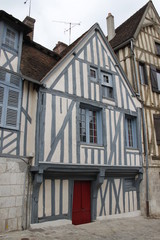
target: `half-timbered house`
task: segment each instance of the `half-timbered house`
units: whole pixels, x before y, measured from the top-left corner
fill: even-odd
[[[144,162],[145,177],[142,186],[142,208],[144,213],[145,208],[147,215],[153,215],[155,216],[160,214],[160,193],[159,189],[160,183],[160,130],[159,126],[160,124],[160,52],[160,18],[151,0],[139,10],[132,16],[116,29],[114,30],[113,16],[111,14],[108,16],[109,38],[111,44],[132,86],[141,100],[144,108],[143,113],[143,152],[145,161]]]
[[[0,183],[0,226],[2,231],[26,228],[30,222],[35,223],[51,220],[64,219],[72,220],[73,225],[94,221],[98,218],[119,214],[139,213],[140,207],[140,200],[139,189],[142,176],[141,118],[141,104],[133,90],[100,27],[97,23],[67,48],[66,44],[51,51],[33,41],[34,18],[26,18],[23,23],[1,10],[0,15],[0,133],[1,140],[0,144],[0,164],[1,168]],[[31,193],[32,197],[30,202]]]
[[[35,223],[48,220],[65,219],[71,219],[73,224],[77,224],[89,222],[106,216],[131,212],[136,212],[140,209],[139,186],[142,176],[141,120],[141,105],[130,85],[122,69],[98,24],[94,24],[91,28],[72,44],[65,49],[60,53],[61,59],[46,75],[42,80],[38,95],[36,125],[36,136],[35,161],[31,171],[34,177],[33,187],[32,218],[32,223]]]

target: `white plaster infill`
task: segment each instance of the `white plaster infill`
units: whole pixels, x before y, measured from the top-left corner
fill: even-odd
[[[68,225],[72,224],[72,221],[70,220],[63,219],[61,220],[49,221],[41,223],[30,224],[30,229],[37,229],[51,227],[56,227],[61,226]]]
[[[115,214],[113,215],[103,216],[97,217],[98,222],[99,221],[111,219],[115,219],[128,218],[141,216],[141,211],[135,211],[131,212],[119,214]]]

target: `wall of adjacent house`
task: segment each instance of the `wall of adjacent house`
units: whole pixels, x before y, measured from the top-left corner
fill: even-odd
[[[29,222],[30,208],[30,179],[28,179],[29,169],[29,165],[34,164],[35,150],[35,140],[36,118],[37,94],[34,88],[34,85],[24,80],[23,85],[23,95],[21,108],[20,127],[20,131],[8,129],[0,129],[1,135],[1,146],[3,146],[0,160],[0,232],[6,231],[17,230],[28,227]],[[26,223],[26,211],[28,216],[28,223]],[[6,159],[5,154],[7,157]]]
[[[13,158],[9,158],[1,157],[0,160],[0,232],[16,230],[21,230],[21,229],[26,227],[26,220],[25,216],[26,212],[26,206],[28,198],[28,164],[21,160],[23,159]]]
[[[153,86],[151,78],[151,65],[155,66],[156,69],[160,69],[160,58],[157,52],[155,42],[160,43],[159,22],[156,15],[154,11],[150,8],[145,18],[142,26],[135,42],[134,43],[134,51],[136,62],[134,66],[133,53],[131,50],[131,46],[128,46],[118,51],[117,55],[124,70],[127,75],[129,80],[136,92],[138,91],[135,72],[137,72],[138,81],[141,99],[144,101],[144,109],[146,129],[146,134],[148,146],[149,170],[149,195],[150,215],[160,215],[159,194],[159,189],[160,157],[160,145],[157,144],[155,128],[154,119],[153,114],[160,114],[160,93],[153,91]],[[141,189],[142,195],[142,202],[141,200],[142,208],[142,212],[145,213],[146,195],[146,188],[145,181],[143,181]],[[141,83],[139,67],[139,62],[145,64],[146,73],[145,78],[148,83]],[[143,148],[143,154],[144,152],[144,146]],[[147,164],[144,162],[144,166]]]
[[[0,104],[1,106],[1,117],[0,121],[1,125],[0,130],[0,232],[15,230],[19,230],[27,227],[26,216],[26,212],[30,214],[28,210],[29,208],[30,200],[28,200],[30,194],[28,184],[30,183],[30,179],[28,179],[29,169],[29,164],[34,163],[35,145],[35,135],[37,96],[35,88],[34,90],[34,85],[22,79],[20,72],[20,62],[22,43],[23,34],[15,31],[17,38],[17,48],[15,49],[8,48],[6,44],[4,44],[4,32],[7,26],[4,22],[0,22],[0,74],[1,96]],[[18,92],[18,97],[15,101],[14,95],[11,95],[10,101],[11,105],[11,109],[16,109],[16,115],[15,119],[19,119],[14,122],[14,117],[10,117],[10,121],[8,125],[4,123],[4,119],[2,116],[2,108],[4,111],[4,106],[8,107],[9,103],[4,99],[6,98],[5,93],[11,93],[10,88],[14,94]],[[11,26],[10,29],[14,30]]]

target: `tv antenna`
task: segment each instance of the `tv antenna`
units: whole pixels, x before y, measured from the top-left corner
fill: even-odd
[[[79,23],[67,22],[63,21],[59,21],[53,20],[53,22],[67,24],[69,25],[69,28],[67,29],[65,29],[64,33],[67,32],[69,32],[69,46],[71,43],[71,29],[76,26],[81,24]]]
[[[30,1],[29,4],[29,18],[31,14],[31,0],[27,0],[25,1],[24,2],[25,5],[28,1]]]

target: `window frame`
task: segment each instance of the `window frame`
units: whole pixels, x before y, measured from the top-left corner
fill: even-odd
[[[156,139],[157,145],[160,145],[160,131],[159,127],[160,123],[160,114],[153,114],[154,126]]]
[[[5,76],[4,79],[0,78],[0,94],[1,98],[0,105],[0,127],[3,128],[10,129],[19,130],[20,124],[21,101],[22,89],[22,83],[21,78],[17,75],[12,74],[1,69],[0,70],[0,76]],[[17,96],[17,98],[15,98],[15,93]],[[17,78],[17,84],[16,82],[16,77]],[[17,85],[18,81],[19,83],[19,85]],[[7,123],[8,120],[8,125]],[[2,73],[3,71],[3,75]],[[3,93],[3,97],[2,95]],[[13,100],[14,98],[14,102]]]
[[[155,47],[156,55],[159,56],[160,56],[160,43],[156,41],[155,42]]]
[[[160,93],[160,70],[157,69],[156,73],[157,75],[157,84],[158,90]],[[159,78],[158,76],[159,74]]]
[[[139,64],[139,75],[141,84],[146,85],[148,85],[148,80],[147,73],[146,64],[145,63],[140,61]]]
[[[125,142],[126,148],[135,149],[139,148],[138,147],[137,131],[137,117],[135,116],[130,115],[126,114],[125,117]],[[128,120],[130,120],[131,125],[131,129],[132,133],[131,132],[132,140],[131,138],[132,144],[130,144],[128,124]]]
[[[108,72],[103,72],[102,70],[101,75],[102,82],[101,80],[102,90],[102,94],[103,98],[112,99],[112,100],[114,99],[114,95],[113,80],[113,76],[112,74]],[[108,82],[106,82],[104,81],[104,77],[108,77]]]
[[[152,90],[153,92],[160,93],[160,77],[159,80],[157,75],[160,74],[160,69],[157,69],[156,66],[152,65],[150,65],[150,75]]]
[[[91,106],[87,104],[80,104],[79,113],[80,117],[79,118],[79,133],[80,141],[82,144],[97,145],[102,145],[102,109],[97,107]],[[95,113],[96,113],[96,129],[93,130],[97,132],[96,136],[94,134],[93,137],[94,138],[96,137],[97,141],[96,142],[92,141],[91,142],[91,138],[90,117],[90,112]],[[81,129],[84,129],[85,131],[85,135],[81,134]],[[83,109],[85,112],[85,114],[82,114]],[[84,122],[83,123],[85,127],[82,126],[82,122]],[[83,142],[83,138],[84,136],[85,140]],[[82,117],[84,117],[83,120],[82,119]]]

